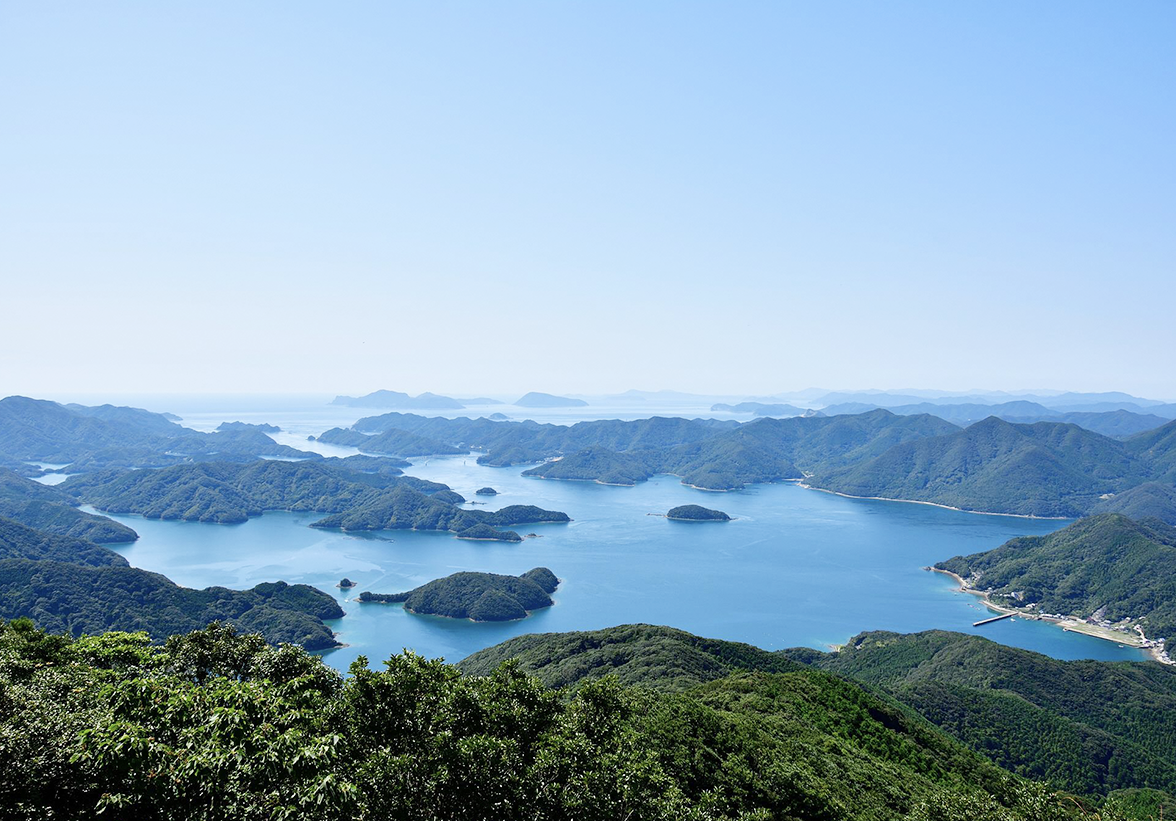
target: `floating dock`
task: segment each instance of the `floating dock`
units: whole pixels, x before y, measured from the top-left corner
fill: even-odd
[[[996,616],[980,620],[981,621],[974,622],[973,626],[976,627],[1013,617],[1014,613],[1005,613]]]

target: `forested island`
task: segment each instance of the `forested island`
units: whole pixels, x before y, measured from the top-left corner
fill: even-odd
[[[558,588],[559,580],[549,569],[540,566],[518,576],[476,572],[461,572],[431,582],[407,592],[394,594],[361,593],[358,601],[368,603],[404,603],[406,611],[426,615],[435,615],[475,621],[507,621],[525,618],[531,611],[551,606],[553,602],[549,595]]]
[[[697,505],[690,504],[674,507],[667,512],[666,517],[671,520],[704,522],[713,521],[727,522],[731,520],[730,516],[722,511],[707,508]]]
[[[513,403],[518,407],[541,408],[562,408],[585,407],[589,404],[581,399],[558,396],[540,392],[529,392]]]
[[[414,397],[402,392],[387,390],[378,390],[360,397],[342,396],[335,397],[331,404],[354,407],[412,409],[462,409],[464,404],[453,398],[426,392]]]

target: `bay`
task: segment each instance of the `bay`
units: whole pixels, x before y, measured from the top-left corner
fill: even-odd
[[[483,501],[473,490],[488,485],[500,491],[483,510],[514,504],[535,504],[570,514],[570,524],[523,526],[516,530],[538,534],[520,543],[466,542],[446,533],[399,531],[374,534],[350,534],[309,528],[317,514],[269,513],[239,525],[219,525],[112,516],[139,531],[141,540],[118,549],[134,565],[162,573],[186,587],[221,585],[238,589],[274,579],[311,584],[336,595],[348,615],[331,624],[346,647],[325,653],[328,662],[343,670],[360,654],[376,663],[403,649],[456,661],[475,651],[523,633],[594,629],[633,622],[671,625],[704,636],[743,641],[769,649],[803,645],[825,650],[866,629],[909,632],[938,628],[979,634],[1059,658],[1141,659],[1141,651],[1018,617],[975,629],[971,624],[988,613],[973,596],[958,592],[951,578],[922,569],[943,558],[994,548],[1013,536],[1049,533],[1069,522],[971,514],[918,504],[850,499],[786,484],[757,486],[733,493],[710,493],[683,486],[675,477],[661,476],[632,488],[525,478],[521,468],[479,467],[473,455],[415,460],[409,474],[446,483],[470,500]],[[361,591],[398,592],[461,570],[517,574],[538,566],[550,567],[562,581],[553,606],[518,622],[485,624],[408,614],[398,605],[360,604],[352,599]],[[664,519],[667,509],[686,502],[720,508],[735,518],[729,523],[684,523]],[[348,592],[334,586],[345,575],[359,584]]]

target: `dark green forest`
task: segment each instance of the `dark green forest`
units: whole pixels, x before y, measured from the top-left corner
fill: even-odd
[[[114,633],[76,639],[41,632],[20,619],[0,626],[0,798],[8,816],[17,819],[159,818],[176,819],[520,819],[737,819],[967,821],[1057,821],[1084,818],[1083,803],[1002,771],[886,697],[823,671],[805,668],[782,673],[740,672],[674,694],[623,686],[613,676],[562,691],[549,689],[510,663],[480,677],[410,654],[394,656],[375,670],[361,657],[345,677],[293,646],[274,648],[219,624],[153,645],[145,634]],[[1104,806],[1102,821],[1126,817]]]

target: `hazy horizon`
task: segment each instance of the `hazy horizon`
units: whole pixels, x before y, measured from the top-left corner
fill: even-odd
[[[731,396],[769,396],[791,385],[922,385],[950,390],[1029,385],[1175,399],[1176,301],[1176,107],[1163,103],[1176,83],[1171,43],[1176,6],[1160,2],[954,5],[911,4],[449,3],[192,5],[7,3],[0,10],[0,103],[14,125],[0,135],[0,260],[7,311],[0,327],[0,393],[363,393],[382,388],[411,392],[606,394],[637,387]]]

